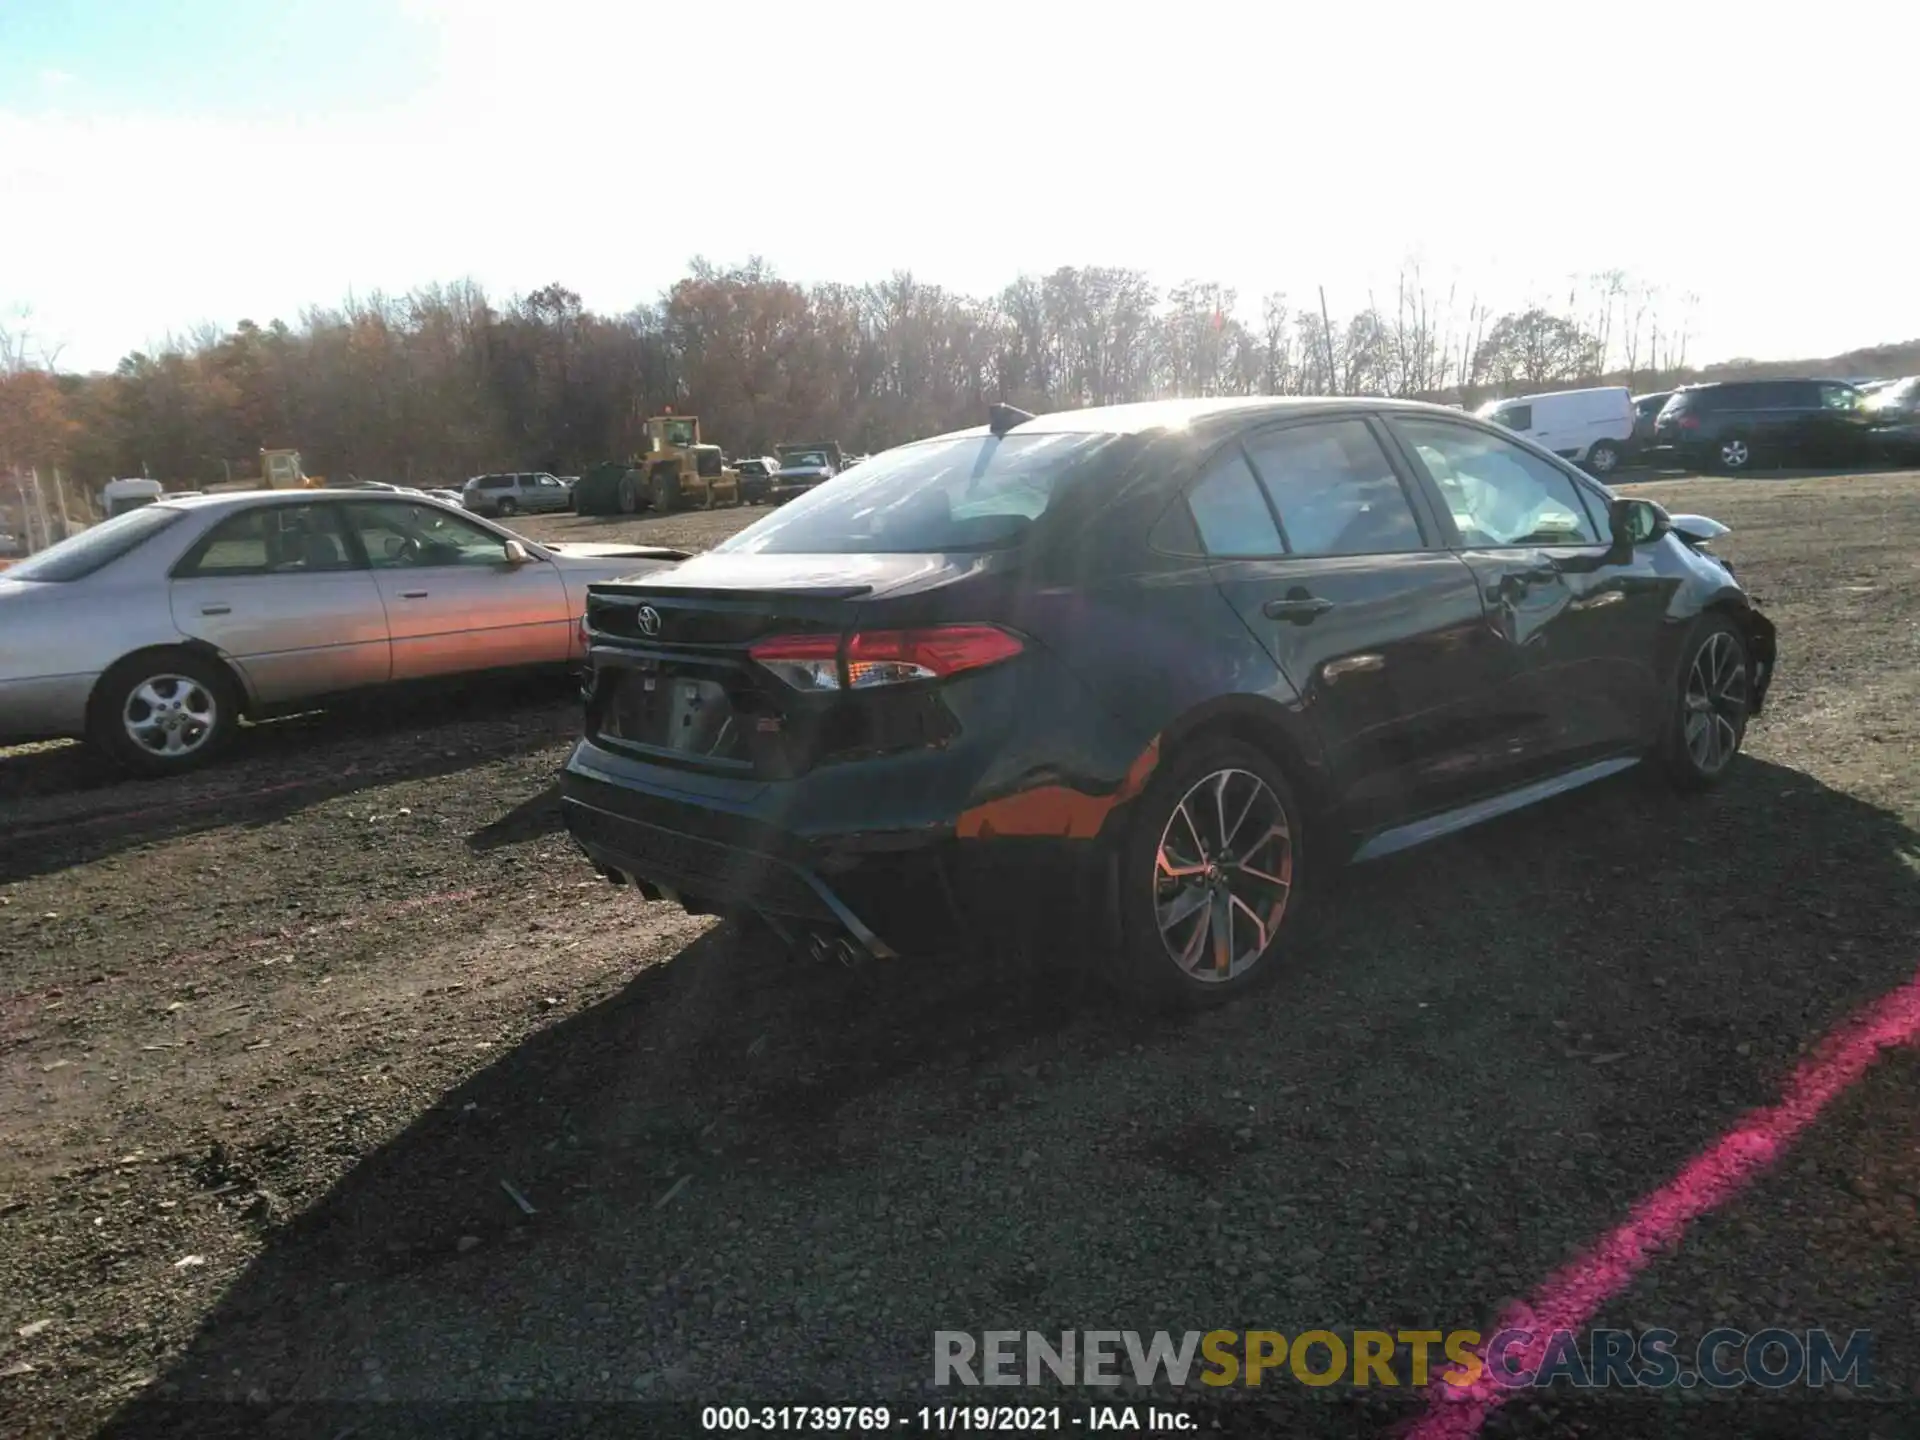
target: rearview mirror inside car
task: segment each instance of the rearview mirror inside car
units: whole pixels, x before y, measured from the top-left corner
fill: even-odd
[[[518,540],[510,539],[504,542],[503,550],[505,562],[510,565],[517,565],[526,563],[530,557],[528,552]]]

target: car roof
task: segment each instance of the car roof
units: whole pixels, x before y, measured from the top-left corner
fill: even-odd
[[[1251,397],[1216,397],[1140,402],[1047,413],[1022,422],[1010,434],[1081,433],[1124,435],[1195,429],[1223,429],[1253,420],[1286,418],[1323,413],[1407,413],[1461,419],[1464,412],[1450,406],[1384,397],[1291,397],[1259,396]],[[982,425],[929,438],[942,440],[987,435],[991,427]]]
[[[344,503],[350,501],[366,501],[372,496],[394,497],[414,503],[426,502],[444,505],[429,495],[415,495],[402,492],[327,488],[323,489],[266,489],[191,495],[168,495],[158,502],[160,506],[198,512],[228,509],[270,500],[286,503]]]

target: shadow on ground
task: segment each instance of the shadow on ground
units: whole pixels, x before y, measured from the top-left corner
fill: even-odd
[[[403,780],[432,778],[565,742],[578,734],[580,721],[570,682],[543,680],[473,681],[429,694],[351,704],[245,728],[226,754],[192,774],[154,779],[131,778],[89,747],[74,745],[27,750],[0,757],[0,882],[49,873],[137,846],[226,826],[269,824],[329,800]]]
[[[980,1399],[925,1391],[935,1328],[1449,1328],[1478,1324],[1622,1214],[1746,1108],[1771,1099],[1801,1044],[1914,973],[1915,837],[1896,817],[1790,770],[1748,759],[1719,793],[1679,800],[1633,775],[1403,858],[1334,875],[1280,983],[1229,1009],[1175,1023],[1147,1022],[1075,993],[1029,954],[964,965],[797,967],[760,942],[721,928],[470,1078],[271,1239],[175,1363],[109,1427],[112,1435],[674,1433],[698,1429],[696,1403]],[[1214,1401],[1234,1434],[1375,1434],[1411,1413],[1409,1392],[1286,1387]],[[1586,1404],[1587,1434],[1660,1433],[1671,1407],[1630,1397]],[[1820,1435],[1841,1411],[1825,1401],[1747,1417],[1737,1433]],[[1512,1406],[1490,1434],[1560,1433],[1553,1411]]]

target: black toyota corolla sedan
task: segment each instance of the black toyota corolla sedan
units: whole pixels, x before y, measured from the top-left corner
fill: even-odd
[[[1723,777],[1772,678],[1775,631],[1707,543],[1726,527],[1613,493],[1547,452],[1454,410],[1393,400],[1267,399],[1163,402],[1035,416],[996,405],[989,424],[886,451],[678,567],[590,590],[586,730],[562,777],[566,824],[603,875],[699,912],[758,917],[813,951],[891,953],[1015,905],[1077,906],[1116,978],[1145,996],[1177,1003],[1231,995],[1283,964],[1290,922],[1328,864],[1394,852],[1646,762],[1688,787]]]

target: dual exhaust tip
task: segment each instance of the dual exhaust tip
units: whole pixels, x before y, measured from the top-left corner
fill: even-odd
[[[851,969],[870,956],[870,948],[851,933],[810,930],[791,935],[775,922],[774,927],[795,955],[819,962],[837,962]],[[685,905],[683,898],[676,892],[627,872],[610,867],[602,867],[599,872],[610,884],[632,886],[646,900],[668,902]]]

